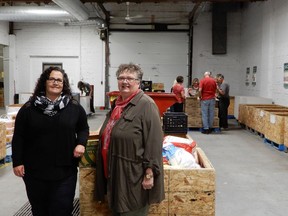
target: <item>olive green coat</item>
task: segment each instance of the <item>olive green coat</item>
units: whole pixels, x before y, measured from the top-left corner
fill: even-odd
[[[163,168],[162,151],[163,135],[159,113],[158,109],[153,100],[141,90],[129,103],[125,108],[120,118],[113,128],[111,134],[110,144],[108,152],[108,179],[104,178],[101,150],[101,136],[110,116],[111,112],[109,112],[100,132],[100,139],[97,157],[96,174],[96,199],[103,202],[106,191],[110,208],[117,212],[127,212],[139,209],[148,204],[157,203],[161,202],[164,198],[164,185]],[[154,187],[150,190],[143,190],[142,183],[145,171],[149,167],[153,169],[154,177]]]

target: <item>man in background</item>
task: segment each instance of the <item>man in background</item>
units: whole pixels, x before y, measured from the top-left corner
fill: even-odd
[[[229,128],[228,127],[228,108],[230,104],[230,100],[229,93],[230,88],[229,84],[224,81],[224,77],[222,74],[218,74],[216,75],[217,89],[218,94],[217,98],[219,99],[219,111],[218,115],[219,119],[219,127],[225,129]]]
[[[211,77],[211,72],[205,72],[204,74],[204,78],[200,80],[199,91],[200,92],[201,106],[202,120],[203,128],[202,133],[207,134],[211,133],[213,129],[214,114],[215,104],[215,98],[217,87],[217,85],[215,79]]]

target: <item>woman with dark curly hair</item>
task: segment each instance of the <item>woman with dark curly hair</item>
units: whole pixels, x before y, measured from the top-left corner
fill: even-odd
[[[185,93],[183,84],[184,80],[183,76],[177,76],[176,81],[178,82],[173,86],[172,93],[174,93],[177,99],[177,101],[173,106],[174,113],[175,112],[183,112],[184,107],[183,106],[185,98]]]
[[[27,195],[32,208],[32,212],[34,216],[58,215],[65,216],[71,216],[77,179],[77,167],[79,159],[84,153],[89,133],[89,128],[85,111],[81,105],[77,101],[72,98],[68,77],[64,70],[57,67],[50,67],[43,72],[39,78],[32,96],[21,108],[16,116],[15,127],[12,143],[13,170],[15,175],[23,178],[26,188]]]

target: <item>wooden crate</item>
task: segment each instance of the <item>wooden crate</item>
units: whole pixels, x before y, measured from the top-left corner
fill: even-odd
[[[6,126],[5,122],[0,122],[0,160],[4,159],[6,156]]]
[[[188,127],[191,128],[201,128],[203,127],[201,115],[200,117],[194,117],[188,116]],[[214,117],[213,124],[213,128],[219,128],[219,119],[218,117]]]
[[[284,107],[278,107],[258,108],[260,107],[254,108],[251,107],[251,112],[249,113],[250,117],[251,118],[247,119],[247,126],[251,127],[252,128],[258,132],[264,134],[265,130],[264,132],[265,123],[269,117],[269,116],[271,112],[278,113],[276,112],[282,113],[280,112],[288,111],[288,108]]]
[[[111,215],[107,202],[100,203],[94,199],[95,186],[96,172],[96,168],[94,167],[80,167],[79,170],[79,188],[80,192],[79,194],[80,214],[82,216],[107,216]]]
[[[250,127],[251,120],[250,119],[253,115],[252,113],[255,108],[272,108],[281,107],[281,106],[273,104],[239,104],[239,108],[238,121],[240,123],[246,125]]]
[[[151,205],[149,211],[149,216],[172,215],[215,216],[215,170],[211,163],[201,148],[196,148],[197,156],[202,169],[177,169],[170,166],[164,166],[164,180],[165,200],[158,204]],[[110,216],[111,213],[106,202],[98,203],[94,198],[96,167],[80,167],[80,177],[79,181],[80,187],[80,216]]]
[[[96,165],[96,163],[97,147],[99,140],[99,130],[95,131],[90,131],[88,140],[85,151],[79,163],[79,167],[95,167]]]
[[[264,121],[264,132],[265,138],[278,144],[284,144],[284,140],[285,124],[285,118],[287,118],[288,116],[288,111],[284,112],[269,112],[269,115],[267,115]]]
[[[234,112],[235,102],[235,96],[230,96],[230,104],[228,108],[228,115],[233,116],[234,116]]]
[[[184,107],[185,113],[187,108],[188,109],[192,107],[200,107],[201,105],[200,99],[199,101],[197,98],[187,97],[185,100]]]
[[[285,116],[284,121],[284,144],[287,148],[288,146],[288,117]]]
[[[171,167],[165,167],[165,170],[168,171],[168,197],[165,198],[168,199],[168,211],[169,215],[182,215],[209,216],[215,215],[215,170],[203,151],[199,148],[196,149],[199,162],[202,168],[203,169],[175,169]]]

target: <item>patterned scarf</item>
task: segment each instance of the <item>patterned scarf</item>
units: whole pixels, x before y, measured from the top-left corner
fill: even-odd
[[[121,116],[123,110],[131,100],[133,98],[138,94],[140,90],[138,89],[137,91],[127,98],[128,99],[122,100],[122,96],[118,96],[116,100],[116,105],[112,112],[108,122],[103,132],[102,138],[101,140],[103,144],[102,147],[102,155],[103,159],[104,173],[107,179],[108,175],[107,159],[107,155],[110,142],[110,137],[112,129]]]
[[[37,107],[42,110],[43,110],[43,113],[49,116],[54,116],[60,110],[66,107],[70,100],[70,97],[67,95],[63,95],[65,96],[59,96],[55,101],[51,101],[50,99],[45,96],[37,96],[35,101],[34,104]]]

